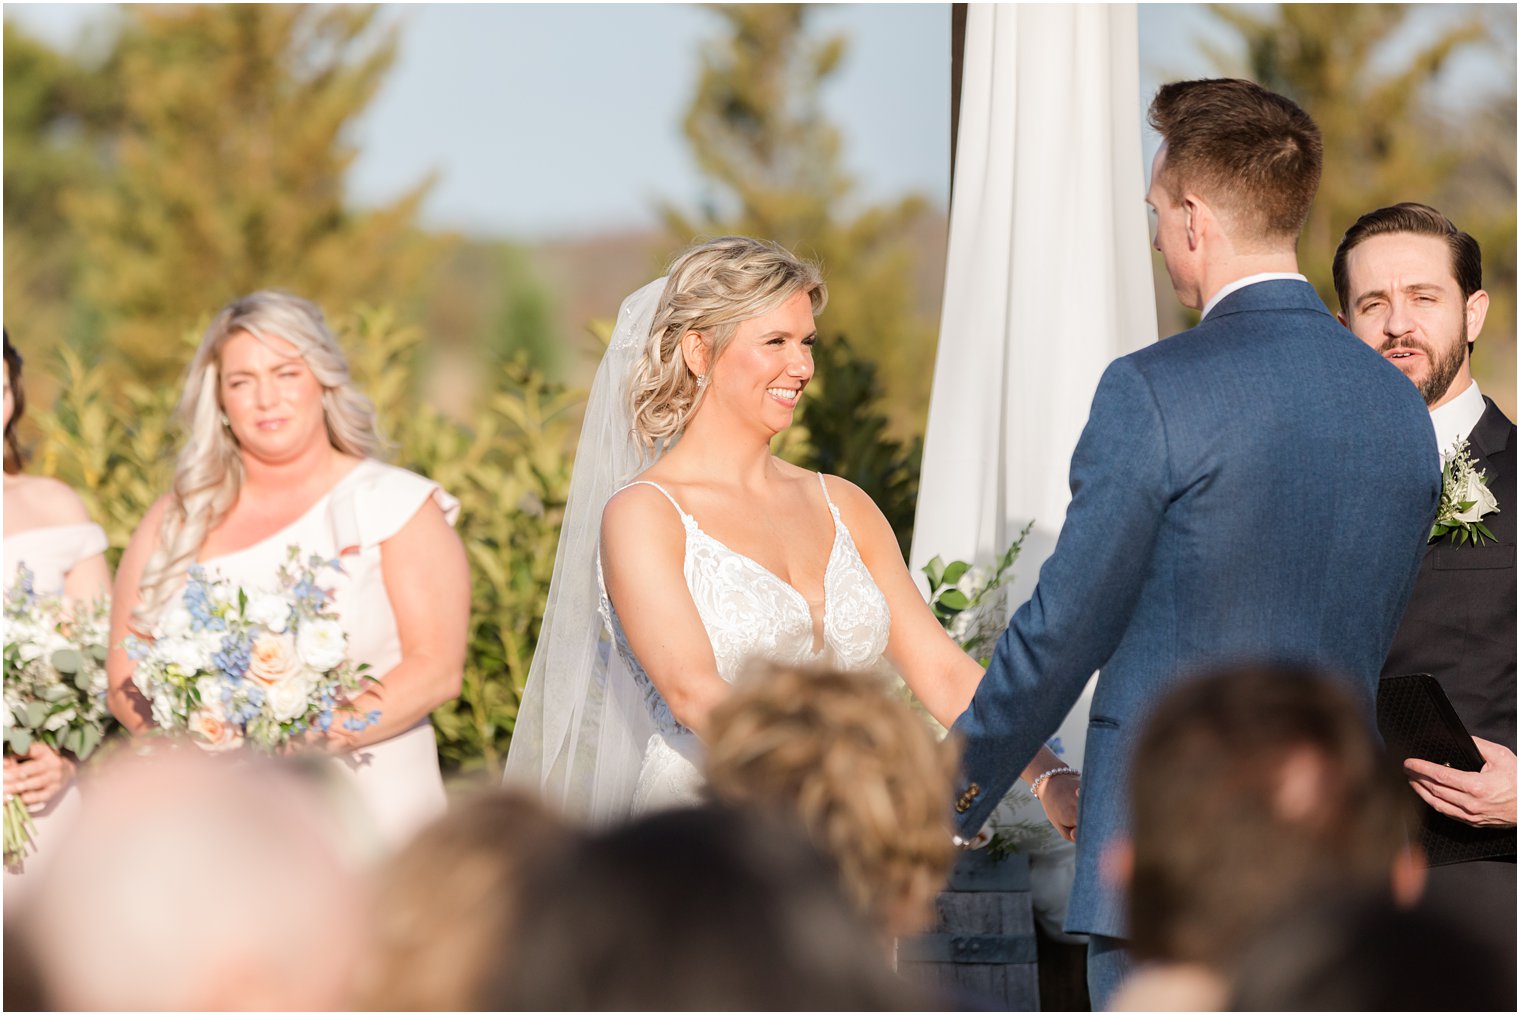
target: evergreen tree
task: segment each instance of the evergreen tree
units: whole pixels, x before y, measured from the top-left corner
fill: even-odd
[[[849,215],[853,184],[841,166],[839,131],[824,117],[818,96],[847,53],[842,36],[819,38],[807,26],[813,11],[805,5],[714,5],[728,36],[704,51],[699,83],[683,126],[693,154],[715,193],[694,216],[667,206],[663,211],[676,245],[722,234],[742,234],[773,240],[822,265],[829,289],[829,305],[819,319],[819,370],[810,387],[803,425],[836,436],[849,432],[863,439],[851,445],[894,448],[907,457],[912,445],[889,440],[887,430],[910,435],[922,432],[934,354],[934,323],[915,313],[912,289],[915,251],[908,230],[926,211],[924,199],[914,196]],[[827,462],[819,457],[822,439],[795,444],[803,464],[844,474],[874,496],[902,538],[910,530],[916,492],[916,462],[905,480],[906,457],[889,466],[831,449]],[[836,378],[847,357],[822,348],[849,335],[858,353],[879,365],[882,383],[877,385],[874,366],[852,379]],[[887,409],[879,413],[856,399],[882,397]]]
[[[65,197],[66,216],[83,238],[82,294],[101,313],[107,344],[148,380],[172,380],[186,359],[182,336],[232,297],[264,287],[286,287],[337,312],[363,302],[404,302],[432,250],[411,228],[426,182],[384,209],[357,213],[345,203],[344,175],[356,154],[344,132],[372,98],[395,55],[395,32],[378,32],[373,7],[249,5],[131,7],[107,71],[123,106],[121,127],[110,137],[111,176],[103,186],[77,185]]]

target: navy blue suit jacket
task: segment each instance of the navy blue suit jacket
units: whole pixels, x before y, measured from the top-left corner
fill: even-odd
[[[1071,501],[1055,549],[1042,567],[1033,597],[1014,614],[970,707],[954,725],[965,741],[962,832],[978,830],[1002,795],[1067,713],[1094,671],[1100,671],[1087,734],[1078,836],[1078,870],[1067,923],[1070,930],[1123,937],[1125,926],[1123,893],[1100,881],[1099,855],[1128,825],[1128,756],[1148,706],[1176,680],[1215,663],[1273,660],[1319,665],[1350,679],[1372,722],[1376,682],[1417,573],[1439,498],[1439,459],[1429,414],[1413,383],[1334,320],[1310,285],[1292,279],[1251,284],[1224,298],[1197,327],[1112,362],[1102,377],[1070,468]]]

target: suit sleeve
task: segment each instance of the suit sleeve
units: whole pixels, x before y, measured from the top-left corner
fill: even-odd
[[[1072,497],[1055,549],[1043,565],[1032,598],[1018,609],[1000,640],[972,703],[953,726],[965,741],[963,766],[968,782],[978,786],[971,808],[956,818],[964,834],[979,829],[1046,738],[1056,730],[1092,674],[1110,657],[1127,629],[1147,573],[1163,515],[1171,498],[1165,428],[1151,388],[1136,366],[1126,358],[1112,362],[1100,381],[1087,423],[1073,456],[1070,477]]]

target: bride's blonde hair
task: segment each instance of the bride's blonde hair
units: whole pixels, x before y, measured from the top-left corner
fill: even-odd
[[[633,433],[648,451],[679,436],[700,403],[703,388],[685,361],[680,342],[688,332],[697,332],[707,341],[709,371],[742,322],[769,313],[800,292],[808,293],[814,314],[822,312],[827,302],[827,290],[818,266],[802,260],[776,243],[731,235],[712,240],[685,251],[673,263],[631,386]]]
[[[177,593],[180,583],[208,534],[236,503],[244,473],[238,445],[224,418],[219,396],[221,351],[232,336],[244,331],[266,345],[272,337],[285,340],[296,349],[323,388],[322,403],[328,439],[336,450],[359,457],[371,457],[381,446],[372,403],[354,387],[345,358],[318,305],[285,292],[263,290],[235,300],[220,311],[205,331],[190,366],[176,415],[189,436],[178,457],[168,505],[161,523],[158,545],[146,563],[139,587],[141,598],[132,619],[146,630]]]

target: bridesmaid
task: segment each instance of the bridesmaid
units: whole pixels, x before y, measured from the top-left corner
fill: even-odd
[[[4,333],[4,568],[6,588],[13,584],[22,563],[33,575],[34,588],[42,595],[63,595],[75,601],[90,601],[110,591],[111,577],[104,555],[108,539],[100,526],[91,521],[79,496],[66,485],[54,479],[21,473],[22,456],[15,430],[25,408],[21,357]],[[35,874],[46,842],[77,808],[76,761],[69,755],[36,741],[25,756],[4,758],[4,795],[19,795],[33,816],[35,852],[26,860],[26,874]],[[18,895],[15,872],[7,872],[6,899]]]
[[[459,502],[430,480],[374,459],[380,443],[371,402],[353,386],[345,359],[316,304],[287,294],[263,290],[235,301],[221,311],[207,329],[192,362],[179,410],[189,436],[178,458],[172,489],[151,507],[121,559],[113,604],[109,673],[111,709],[129,730],[140,733],[151,726],[151,708],[131,681],[133,664],[120,645],[129,632],[146,633],[182,591],[190,565],[200,563],[209,573],[247,586],[272,584],[289,545],[342,561],[343,574],[324,572],[355,661],[367,662],[377,682],[353,699],[359,711],[380,710],[379,722],[355,734],[340,727],[310,735],[310,745],[331,753],[365,805],[381,840],[395,846],[446,808],[429,712],[459,694],[466,647],[471,582],[464,547],[453,529]]]

